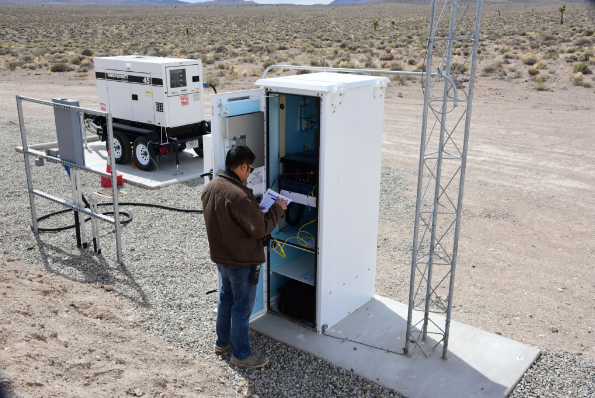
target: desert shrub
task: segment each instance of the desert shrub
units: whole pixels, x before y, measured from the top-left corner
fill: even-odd
[[[89,68],[93,66],[93,65],[92,61],[88,59],[83,59],[80,65],[82,67]]]
[[[20,60],[26,63],[32,62],[33,61],[33,57],[31,55],[27,54],[20,56]]]
[[[397,62],[393,62],[390,66],[390,70],[393,71],[403,71],[404,69],[404,68],[401,64]]]
[[[218,78],[214,77],[206,77],[205,80],[206,82],[215,86],[218,86],[220,84],[220,80]]]
[[[511,51],[509,51],[503,54],[504,59],[514,59],[519,58]]]
[[[63,63],[57,63],[52,65],[51,64],[50,71],[53,72],[69,72],[75,69],[71,66],[67,64]]]
[[[407,84],[409,80],[407,77],[408,76],[398,75],[394,75],[392,78],[392,80],[400,85],[407,85]]]
[[[503,66],[503,60],[501,59],[497,59],[495,60],[494,61],[493,66],[497,68],[497,69],[501,69]]]
[[[595,59],[595,51],[593,50],[588,50],[590,51],[586,51],[580,55],[579,60],[584,62],[588,62]]]
[[[583,73],[579,72],[569,78],[574,85],[578,86],[582,86],[584,81],[584,77]]]
[[[586,37],[581,37],[583,38],[580,38],[574,43],[575,45],[580,47],[589,46],[592,44],[592,40]]]
[[[536,68],[531,68],[533,69],[529,69],[528,72],[530,76],[535,76],[539,74],[540,72],[540,70]]]
[[[332,67],[354,69],[359,67],[359,65],[355,62],[348,58],[342,58]]]
[[[10,71],[14,71],[18,68],[25,64],[24,62],[9,62],[8,64],[8,68]]]
[[[248,70],[246,69],[245,68],[242,72],[242,77],[246,77],[248,74]]]
[[[86,48],[82,50],[81,55],[90,57],[91,56],[94,54],[94,51],[88,48]]]
[[[557,51],[549,51],[546,56],[546,58],[550,59],[554,59],[554,60],[559,58],[559,55]]]
[[[227,75],[227,71],[225,70],[219,70],[218,72],[218,76],[221,77],[225,77]]]
[[[314,59],[310,61],[310,65],[314,67],[319,67],[320,65],[320,61],[316,59]]]
[[[585,63],[575,63],[573,66],[573,70],[575,73],[580,72],[584,75],[589,74],[593,73],[592,72],[588,65]]]
[[[70,61],[71,64],[77,65],[81,65],[82,61],[82,59],[81,58],[77,56],[77,57],[72,58]]]
[[[218,64],[217,67],[217,69],[222,70],[227,69],[227,66],[224,64]]]
[[[242,58],[241,61],[245,63],[255,63],[256,61],[256,57],[254,55],[250,55],[250,56]]]
[[[557,71],[553,69],[552,69],[547,72],[552,75],[553,75],[557,73]]]
[[[416,65],[417,63],[417,61],[413,58],[408,58],[410,59],[406,59],[408,60],[406,61],[408,65]]]
[[[264,61],[263,65],[263,69],[265,69],[269,67],[270,66],[275,64],[275,60],[271,59],[268,59]]]
[[[380,55],[379,59],[382,61],[389,61],[394,59],[394,55],[391,53],[384,53]]]
[[[571,63],[579,61],[579,57],[576,55],[574,54],[570,56],[565,58],[565,61],[569,63]]]
[[[548,66],[546,62],[544,61],[539,61],[536,65],[535,63],[535,68],[541,70],[547,69]]]
[[[516,67],[513,64],[512,66],[508,68],[509,73],[510,72],[514,72],[513,73],[517,71]]]
[[[203,59],[203,63],[206,65],[209,65],[214,63],[216,61],[211,57],[206,57],[208,58]]]
[[[550,88],[546,86],[543,82],[537,84],[536,90],[541,91],[550,91]]]
[[[497,72],[498,69],[493,65],[486,66],[488,67],[483,68],[482,72],[486,75],[488,75]]]
[[[227,51],[227,47],[223,45],[220,45],[216,47],[215,46],[214,51],[216,53],[226,53]]]
[[[565,51],[565,53],[571,53],[569,54],[575,53],[579,51],[577,48],[567,48]]]
[[[535,54],[531,53],[527,53],[526,55],[522,57],[522,60],[524,64],[529,65],[534,65],[539,61]]]
[[[517,79],[522,77],[522,71],[516,71],[514,77],[514,78],[518,78]]]
[[[373,69],[377,68],[377,64],[370,58],[367,58],[364,63],[365,68],[373,68]]]

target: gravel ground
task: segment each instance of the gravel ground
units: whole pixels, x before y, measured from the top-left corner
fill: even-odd
[[[214,268],[209,257],[205,230],[201,215],[165,211],[139,207],[122,209],[133,212],[134,221],[122,229],[124,267],[115,266],[115,241],[112,227],[101,225],[103,256],[95,256],[92,250],[77,250],[73,231],[43,234],[35,238],[28,227],[30,216],[22,156],[13,150],[20,143],[19,130],[14,118],[0,118],[0,147],[4,161],[1,166],[0,196],[2,200],[0,240],[4,258],[19,257],[50,272],[84,283],[114,285],[117,293],[137,306],[147,333],[159,336],[171,344],[202,356],[205,360],[220,364],[232,382],[239,386],[247,380],[258,396],[324,397],[351,396],[366,397],[401,397],[399,393],[381,387],[345,370],[255,333],[251,333],[254,352],[269,357],[271,364],[263,370],[246,370],[230,367],[226,360],[214,356],[216,294],[204,294],[216,288]],[[522,380],[513,393],[513,397],[529,396],[544,397],[559,396],[580,397],[595,396],[594,361],[574,354],[546,352]],[[184,208],[200,208],[201,179],[154,191],[127,188],[124,201],[154,203]],[[32,168],[36,188],[63,196],[70,188],[65,172],[56,165]],[[404,189],[400,182],[407,171],[384,169],[383,174],[381,201],[388,206],[414,206],[394,204]],[[54,140],[52,119],[27,119],[30,143]],[[382,211],[381,221],[397,221],[403,207],[387,207]],[[96,176],[84,175],[82,182],[87,197],[98,185]],[[62,208],[40,199],[35,204],[40,215]],[[45,221],[45,226],[71,224],[72,214]],[[386,247],[405,249],[409,241],[391,241]],[[400,275],[397,279],[405,286],[408,282],[408,276]],[[381,294],[388,286],[380,285],[378,290]],[[380,239],[385,239],[381,224]],[[386,273],[391,270],[379,270],[379,274]]]

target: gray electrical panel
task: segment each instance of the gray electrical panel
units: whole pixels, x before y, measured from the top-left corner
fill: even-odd
[[[252,150],[256,157],[253,166],[254,168],[264,166],[264,112],[255,112],[247,114],[229,117],[223,119],[223,136],[228,139],[232,140],[233,144],[246,145]]]
[[[71,162],[81,166],[85,166],[85,161],[83,143],[83,132],[78,112],[59,108],[54,108],[55,121],[60,159]],[[66,105],[79,107],[79,101],[70,99],[60,98],[53,98],[52,102]]]

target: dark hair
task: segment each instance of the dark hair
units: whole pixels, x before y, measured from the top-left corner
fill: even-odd
[[[241,146],[236,146],[229,150],[226,156],[225,165],[227,169],[232,170],[244,164],[253,164],[255,157],[254,153],[245,145],[239,145]]]

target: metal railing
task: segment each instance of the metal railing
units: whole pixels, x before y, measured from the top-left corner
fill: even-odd
[[[324,72],[356,73],[365,74],[380,74],[389,75],[412,76],[418,76],[423,77],[427,75],[427,72],[393,71],[366,69],[338,68],[330,67],[312,67],[304,66],[282,65],[272,65],[265,69],[261,77],[265,78],[269,71],[275,69],[302,70]],[[452,100],[455,107],[458,105],[458,94],[457,85],[452,78],[442,73],[442,70],[438,67],[437,72],[428,74],[431,76],[443,78],[450,83],[450,85],[453,89],[453,95]]]
[[[26,172],[32,219],[32,227],[35,235],[39,235],[38,220],[35,203],[35,195],[59,204],[75,211],[81,230],[82,245],[86,248],[87,242],[84,215],[92,216],[92,234],[100,251],[99,228],[98,221],[100,220],[115,225],[116,237],[117,264],[122,265],[121,227],[120,222],[118,201],[117,178],[113,142],[112,113],[56,103],[48,101],[17,95],[16,99]],[[84,135],[83,139],[86,146],[86,137],[83,114],[106,117],[107,122],[107,128],[111,173],[106,173],[52,156],[28,147],[22,103],[24,101],[49,106],[55,108],[78,112],[81,129]],[[72,188],[73,200],[69,201],[34,188],[31,172],[30,156],[44,159],[52,163],[57,163],[70,168],[70,176]],[[85,207],[82,198],[82,191],[80,175],[80,170],[111,178],[113,198],[113,219],[97,211],[97,200],[92,199],[90,208]]]

